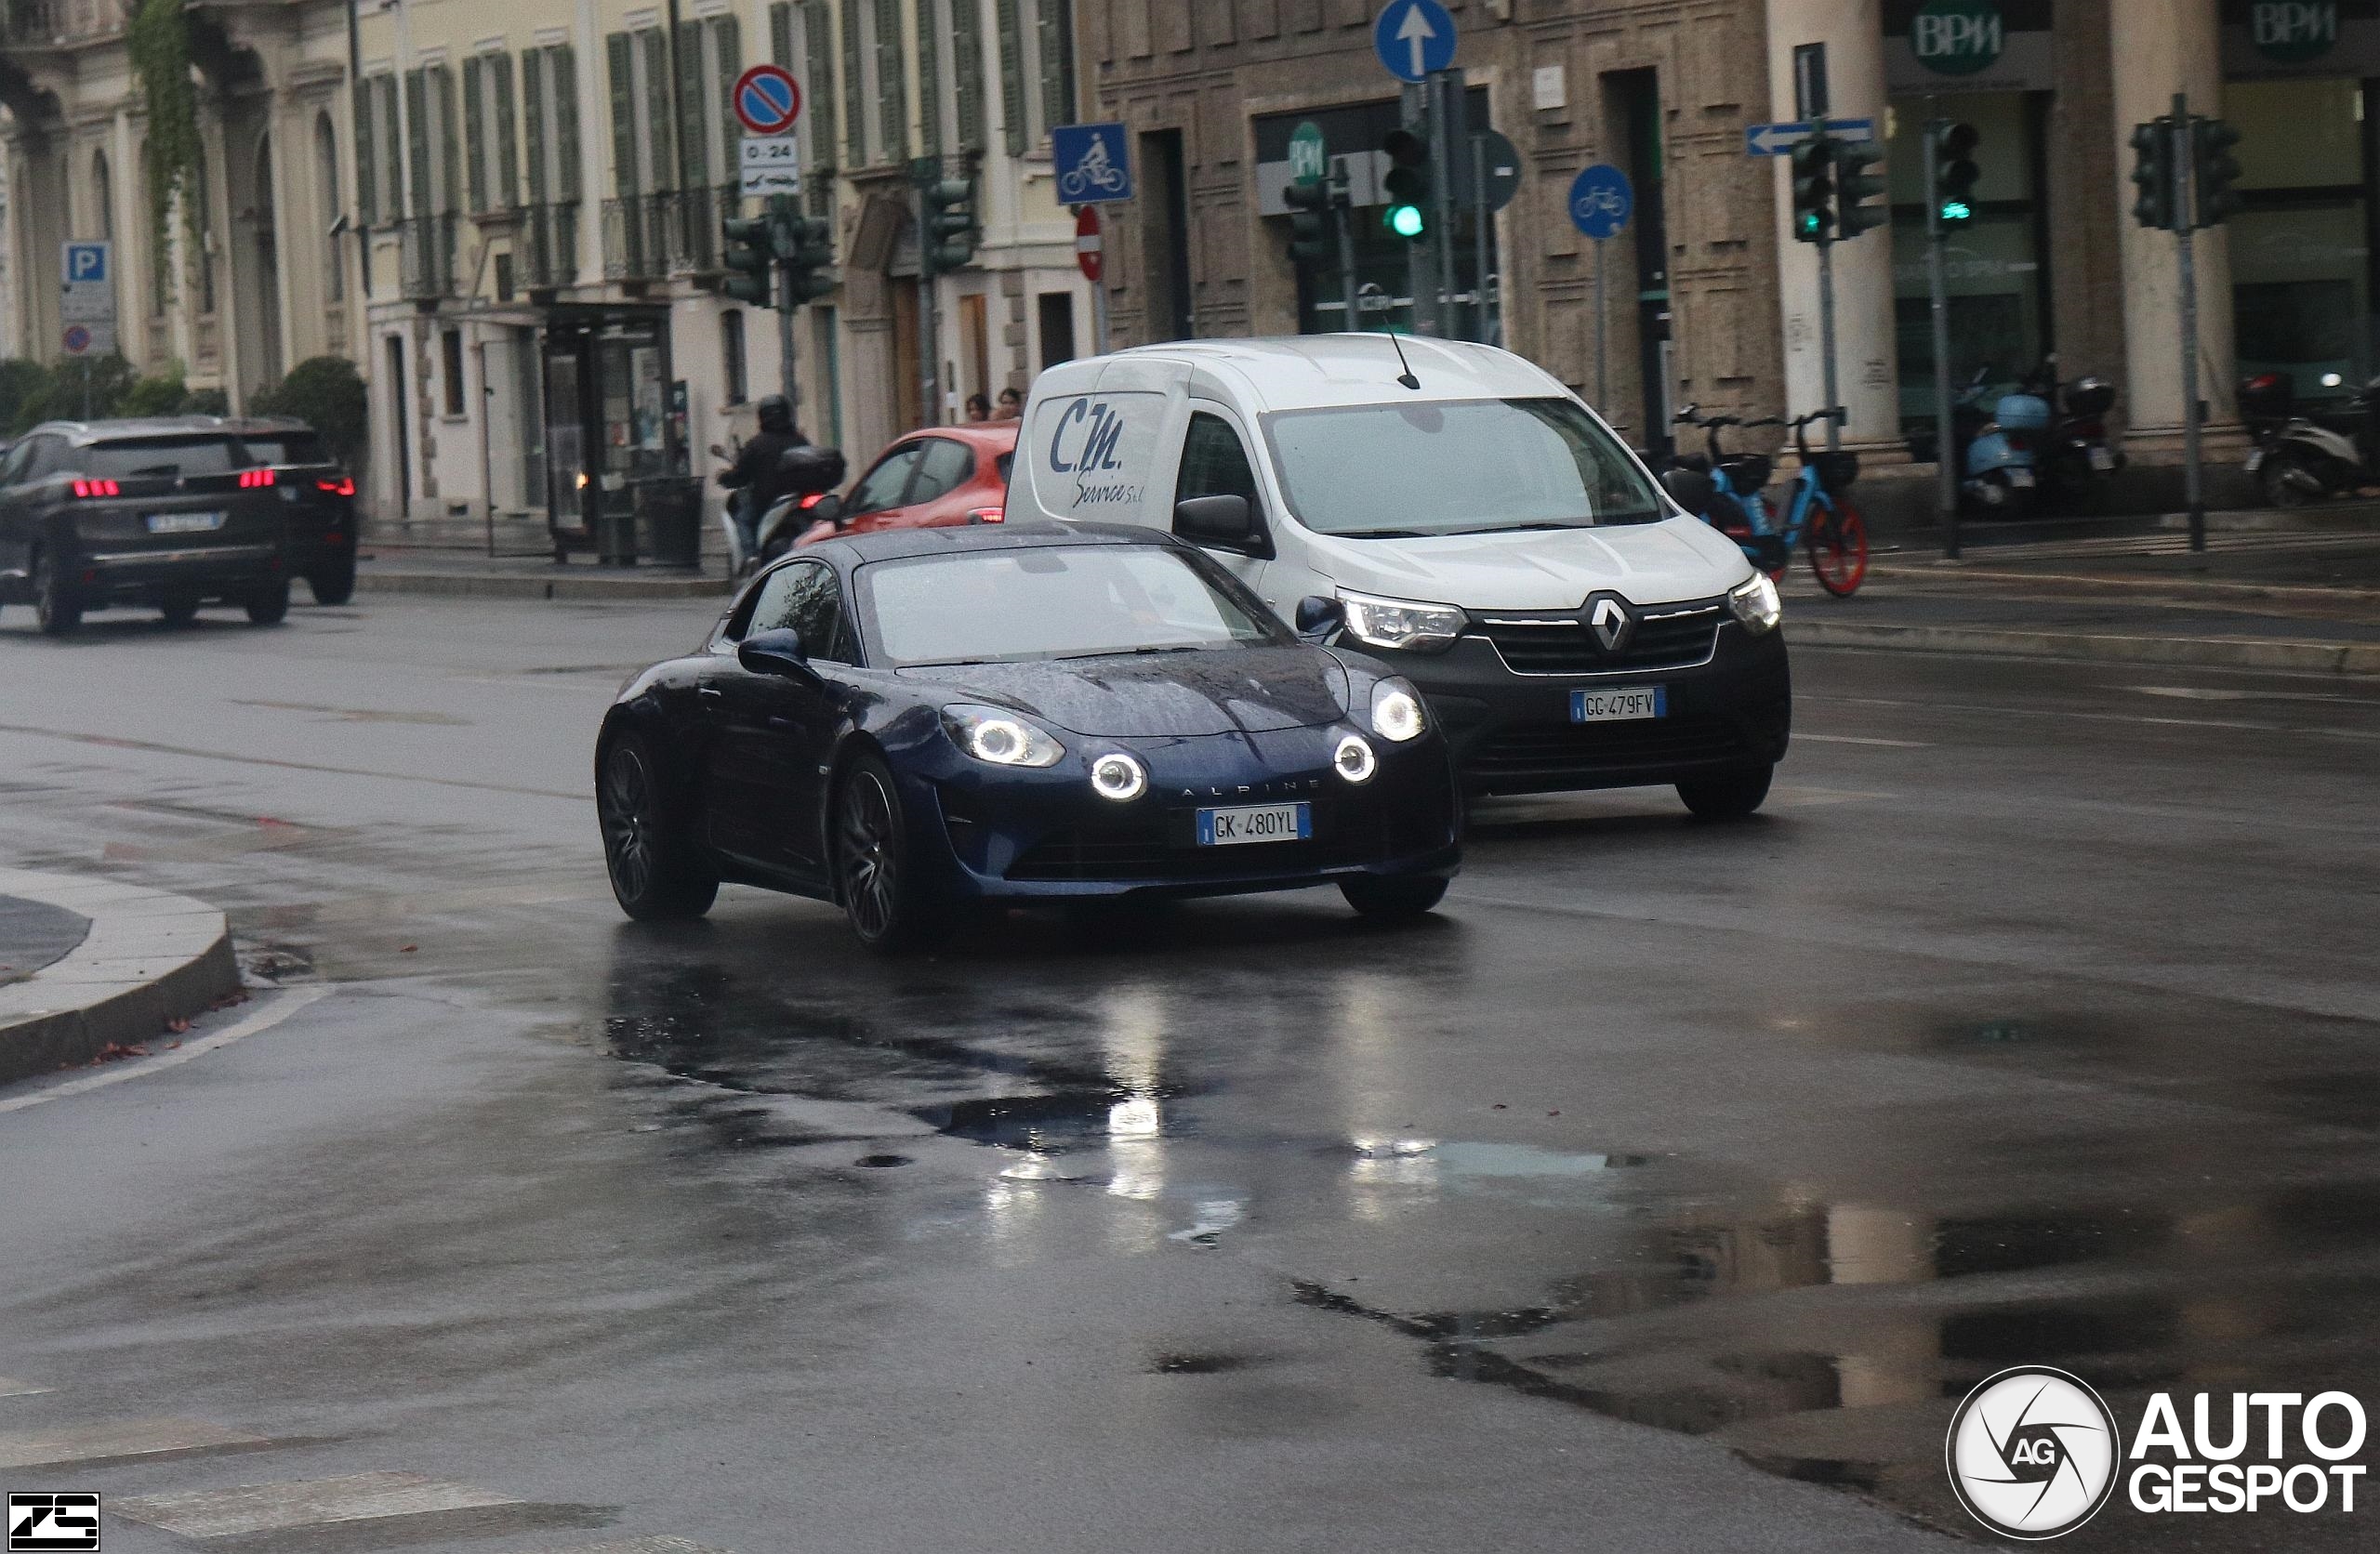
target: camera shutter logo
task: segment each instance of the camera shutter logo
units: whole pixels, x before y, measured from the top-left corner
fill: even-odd
[[[79,1492],[33,1493],[10,1492],[7,1495],[7,1554],[94,1554],[100,1549],[100,1496],[98,1493]]]
[[[2002,1371],[1978,1385],[1957,1409],[1946,1440],[1946,1464],[1952,1487],[1964,1508],[1993,1533],[2015,1540],[2033,1541],[2057,1537],[2084,1524],[2104,1506],[2115,1487],[2121,1443],[2113,1416],[2096,1393],[2078,1377],[2047,1366],[2023,1366]]]

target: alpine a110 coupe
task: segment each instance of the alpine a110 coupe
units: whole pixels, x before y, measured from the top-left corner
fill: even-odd
[[[622,908],[635,919],[693,918],[707,911],[722,880],[835,902],[864,945],[885,951],[931,940],[974,904],[1241,893],[1333,884],[1366,916],[1413,916],[1435,906],[1460,863],[1460,818],[1448,751],[1417,691],[1374,660],[1296,636],[1205,554],[1145,527],[1046,523],[901,530],[840,537],[809,547],[754,578],[695,653],[653,665],[626,685],[603,720],[595,758],[598,806],[611,882]]]

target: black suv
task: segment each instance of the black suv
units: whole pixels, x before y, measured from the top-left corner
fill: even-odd
[[[155,606],[172,624],[185,624],[210,599],[242,606],[257,625],[281,621],[289,604],[289,572],[284,549],[290,507],[275,488],[280,478],[216,417],[191,417],[46,423],[23,435],[0,461],[0,601],[32,602],[44,631],[57,636],[75,629],[86,609],[132,604]]]
[[[275,471],[275,491],[284,504],[288,525],[285,554],[290,575],[305,578],[318,605],[346,604],[354,591],[356,558],[355,482],[350,474],[324,451],[319,435],[302,421],[284,417],[241,417],[219,424],[240,441],[254,460]]]

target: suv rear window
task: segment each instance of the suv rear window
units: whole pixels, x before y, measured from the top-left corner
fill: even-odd
[[[262,465],[290,466],[329,463],[323,452],[319,437],[311,430],[293,430],[284,432],[245,433],[240,437],[253,462]]]
[[[68,459],[85,474],[123,479],[220,474],[249,466],[230,440],[219,436],[189,438],[157,438],[110,441],[94,444],[70,454]]]

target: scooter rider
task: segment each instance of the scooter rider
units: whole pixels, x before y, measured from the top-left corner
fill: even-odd
[[[808,444],[808,441],[794,426],[791,405],[784,396],[771,393],[757,403],[759,432],[742,446],[733,466],[719,476],[720,485],[741,492],[733,514],[747,556],[756,552],[759,521],[771,507],[793,490],[780,466],[784,453]]]

